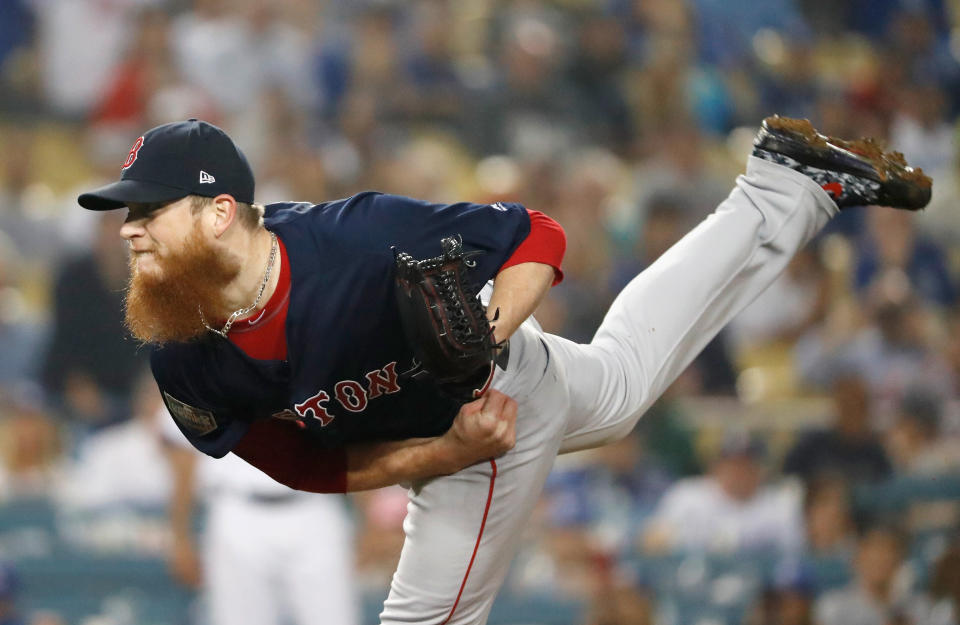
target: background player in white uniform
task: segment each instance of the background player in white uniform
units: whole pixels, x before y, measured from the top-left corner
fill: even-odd
[[[198,585],[203,591],[208,625],[360,625],[360,597],[355,584],[353,534],[345,496],[307,493],[285,487],[233,455],[217,461],[194,450],[167,415],[163,415],[163,437],[174,480],[171,498],[171,519],[174,541],[170,564],[173,574],[187,585]],[[196,496],[205,509],[199,550],[193,529]]]

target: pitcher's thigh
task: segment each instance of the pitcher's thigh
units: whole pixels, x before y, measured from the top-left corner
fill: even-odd
[[[433,479],[413,489],[404,526],[406,536],[401,556],[381,618],[383,625],[402,623],[476,625],[485,623],[494,599],[505,577],[526,523],[539,497],[545,480],[553,464],[564,432],[563,409],[565,403],[559,393],[544,392],[521,404],[518,419],[518,439],[515,448],[500,458],[475,465],[452,475]]]
[[[565,379],[568,408],[567,422],[560,453],[595,447],[620,439],[634,427],[639,416],[635,407],[643,404],[646,387],[644,373],[632,366],[622,352],[627,348],[595,344],[579,344],[554,335],[545,335],[550,355],[566,373]]]

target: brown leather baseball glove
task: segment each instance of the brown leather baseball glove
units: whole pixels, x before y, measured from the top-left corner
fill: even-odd
[[[404,330],[418,363],[414,377],[429,376],[442,392],[464,403],[480,397],[488,388],[493,376],[499,345],[495,343],[485,308],[468,282],[466,269],[473,264],[469,258],[481,252],[464,253],[460,237],[448,237],[441,240],[442,256],[419,260],[394,248],[396,263],[396,295]]]

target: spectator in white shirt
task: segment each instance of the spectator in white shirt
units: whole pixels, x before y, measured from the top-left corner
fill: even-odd
[[[798,488],[779,487],[765,483],[763,460],[765,452],[763,443],[744,432],[732,432],[724,439],[720,452],[708,475],[680,480],[666,492],[645,532],[644,545],[649,550],[702,550],[724,553],[746,550],[770,550],[782,554],[798,552],[804,542],[801,503]]]

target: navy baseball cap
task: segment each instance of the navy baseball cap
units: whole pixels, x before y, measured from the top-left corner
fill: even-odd
[[[152,203],[173,201],[189,195],[212,197],[225,193],[233,196],[238,202],[253,203],[255,185],[252,169],[243,153],[226,133],[214,125],[195,119],[161,125],[151,129],[135,141],[122,166],[120,180],[78,196],[78,202],[82,207],[92,210],[110,210],[124,207],[131,203]]]

